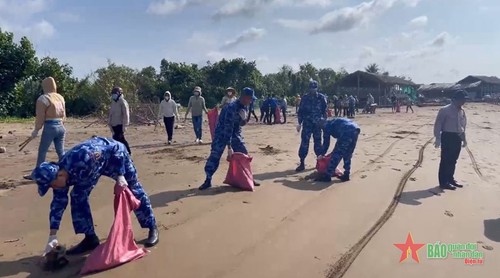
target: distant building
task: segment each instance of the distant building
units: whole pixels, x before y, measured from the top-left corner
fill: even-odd
[[[335,93],[338,95],[350,95],[357,96],[362,104],[366,101],[368,94],[372,94],[376,102],[380,105],[386,105],[390,103],[390,97],[394,94],[399,98],[405,98],[410,94],[414,99],[416,90],[418,85],[409,80],[403,78],[385,75],[370,73],[362,71],[357,71],[348,75],[336,82],[335,87]]]
[[[470,75],[456,83],[466,87],[470,87],[466,90],[469,94],[469,97],[473,99],[483,99],[487,95],[491,95],[489,96],[500,94],[500,79],[494,76],[476,76]],[[474,84],[474,86],[470,85]]]

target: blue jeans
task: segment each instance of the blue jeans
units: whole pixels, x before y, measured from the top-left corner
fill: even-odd
[[[59,159],[61,159],[64,154],[64,149],[65,133],[66,131],[62,123],[62,121],[58,120],[49,120],[44,122],[44,127],[42,133],[39,147],[36,167],[38,167],[41,163],[45,162],[47,152],[53,141]]]
[[[195,134],[196,135],[196,139],[202,139],[202,124],[203,120],[202,116],[192,116],[192,121]]]

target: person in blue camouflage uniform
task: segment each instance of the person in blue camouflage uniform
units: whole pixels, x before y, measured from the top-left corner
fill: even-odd
[[[268,97],[261,102],[260,111],[261,109],[261,116],[260,121],[267,125],[269,118],[270,103],[272,101],[270,100],[271,96],[269,95]]]
[[[337,141],[331,156],[326,173],[318,177],[315,181],[330,182],[335,170],[342,159],[344,162],[344,174],[338,178],[342,181],[350,181],[351,161],[357,142],[360,131],[359,126],[352,120],[344,118],[336,118],[328,121],[323,120],[320,124],[323,131],[323,149],[319,158],[320,159],[327,153],[330,145],[330,137],[335,137]]]
[[[298,112],[298,118],[297,133],[302,129],[301,138],[301,142],[298,154],[300,159],[300,165],[295,169],[298,172],[305,170],[305,164],[304,162],[309,150],[309,143],[312,134],[314,143],[314,151],[317,157],[320,155],[322,149],[321,142],[321,129],[319,125],[320,120],[327,118],[327,100],[326,96],[318,92],[318,82],[314,80],[311,80],[309,86],[309,93],[304,95],[301,100],[300,106]]]
[[[199,190],[204,190],[210,188],[212,185],[211,181],[214,174],[217,170],[226,145],[228,149],[228,157],[230,157],[233,152],[248,154],[241,132],[241,126],[244,126],[247,122],[247,107],[251,102],[254,97],[254,89],[247,87],[245,87],[240,98],[224,107],[219,116],[213,141],[211,145],[211,152],[205,166],[206,180],[199,188]],[[260,186],[258,182],[254,181],[255,186]]]
[[[99,240],[95,233],[91,210],[89,204],[89,197],[91,192],[97,184],[101,176],[106,176],[116,180],[119,185],[128,187],[134,195],[141,203],[139,208],[134,211],[142,228],[149,228],[149,236],[145,243],[147,247],[155,246],[159,239],[155,218],[149,198],[138,179],[137,171],[130,157],[125,145],[115,140],[101,137],[94,137],[77,145],[70,150],[56,163],[44,163],[33,170],[33,176],[38,185],[39,196],[44,196],[50,188],[53,188],[53,198],[50,208],[50,221],[51,237],[48,242],[57,241],[56,234],[59,229],[62,217],[70,197],[71,201],[71,212],[74,230],[76,234],[85,234],[85,239],[77,245],[67,251],[67,255],[77,255],[95,249],[99,244]]]

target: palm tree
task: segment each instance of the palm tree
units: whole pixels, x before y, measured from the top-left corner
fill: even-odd
[[[371,63],[373,64],[369,64],[366,68],[365,66],[365,71],[369,73],[373,73],[378,74],[380,71],[380,67],[375,63]]]

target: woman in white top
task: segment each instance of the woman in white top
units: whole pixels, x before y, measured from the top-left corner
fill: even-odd
[[[230,87],[229,86],[226,90],[226,95],[223,97],[219,108],[222,110],[226,105],[236,100],[236,91],[234,88]]]
[[[175,122],[175,118],[179,119],[178,118],[178,113],[177,106],[176,102],[172,99],[171,98],[171,93],[167,90],[164,95],[164,99],[161,101],[159,109],[159,118],[163,117],[163,119],[167,134],[168,138],[168,145],[172,144],[174,124]]]

